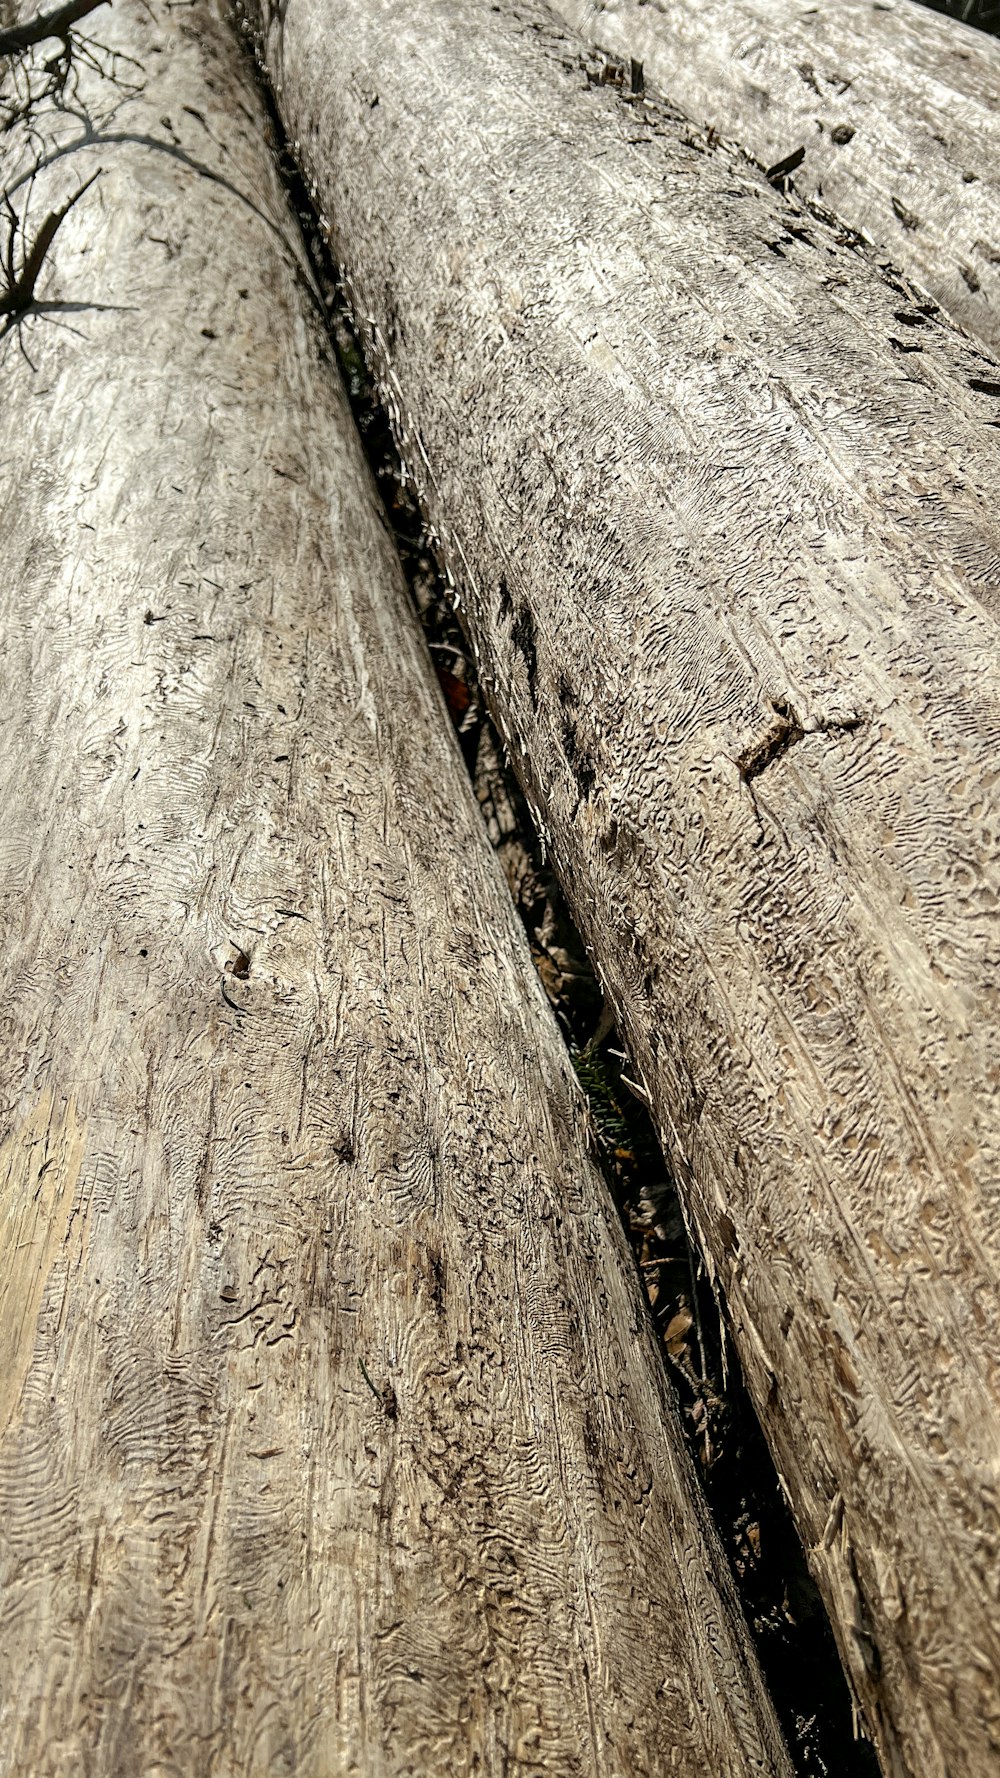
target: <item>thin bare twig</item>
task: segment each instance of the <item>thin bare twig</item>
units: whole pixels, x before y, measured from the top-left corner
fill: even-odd
[[[3,199],[10,219],[8,236],[2,256],[2,268],[7,287],[0,296],[0,342],[15,328],[21,350],[31,368],[35,368],[25,349],[21,330],[22,324],[29,314],[49,305],[40,305],[34,296],[37,282],[55,237],[65,218],[99,177],[102,171],[100,167],[63,206],[47,215],[31,246],[23,252],[20,268],[17,264],[17,238],[25,239],[23,220],[17,216],[8,196]]]
[[[0,30],[0,58],[17,55],[50,38],[58,38],[65,42],[73,25],[103,5],[109,4],[111,0],[66,0],[63,4],[22,24]]]

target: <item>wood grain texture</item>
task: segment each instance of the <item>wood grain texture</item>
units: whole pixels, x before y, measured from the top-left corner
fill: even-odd
[[[289,0],[259,40],[318,198],[479,651],[483,679],[627,1038],[699,1238],[724,1290],[748,1378],[887,1773],[923,1778],[990,1778],[1000,1756],[998,1221],[997,1025],[1000,672],[1000,371],[872,264],[659,102],[638,104],[600,82],[601,65],[534,0],[478,8],[469,0]]]
[[[996,354],[1000,354],[1000,41],[930,12],[913,0],[839,0],[824,6],[800,0],[556,0],[556,9],[574,26],[619,55],[641,59],[646,76],[694,118],[736,139],[768,168],[802,147],[806,156],[793,175],[802,192],[819,197],[852,227],[865,230],[907,275],[919,281],[953,318]]]
[[[140,64],[145,89],[108,116],[103,84],[85,72],[78,98],[106,120],[96,143],[53,160],[79,130],[72,115],[35,118],[44,159],[30,202],[37,217],[104,168],[60,231],[38,293],[52,307],[26,324],[34,374],[9,336],[2,358],[2,1053],[0,1185],[0,1770],[9,1778],[432,1778],[432,1774],[788,1778],[790,1768],[687,1460],[620,1221],[588,1153],[586,1111],[475,804],[311,299],[246,46],[213,8],[119,0],[90,30]]]

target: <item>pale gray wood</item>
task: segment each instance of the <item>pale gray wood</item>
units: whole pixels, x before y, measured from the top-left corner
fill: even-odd
[[[708,1261],[724,1290],[750,1385],[833,1616],[844,1658],[888,1772],[920,1778],[993,1778],[1000,1756],[997,1282],[1000,1253],[997,1120],[1000,662],[1000,372],[948,324],[928,324],[896,283],[659,103],[643,106],[599,82],[600,66],[537,0],[480,7],[466,0],[289,0],[260,41],[319,200],[480,653],[483,679],[623,1028]]]
[[[687,1460],[622,1228],[589,1154],[585,1109],[465,776],[292,237],[249,55],[215,9],[118,0],[89,29],[139,62],[146,90],[107,121],[100,144],[50,165],[31,194],[36,218],[104,167],[57,237],[39,295],[84,307],[35,319],[1,358],[2,537],[0,1387],[0,1767],[6,1778],[392,1778],[487,1774],[789,1777],[789,1765]],[[104,84],[85,72],[78,98],[106,116]],[[78,127],[37,118],[43,148]]]
[[[819,197],[850,225],[866,231],[956,319],[994,353],[1000,353],[1000,41],[906,0],[570,0],[555,0],[556,8],[571,24],[621,56],[641,59],[645,75],[699,123],[707,123],[745,145],[768,168],[801,147],[807,152],[793,178],[803,192]]]

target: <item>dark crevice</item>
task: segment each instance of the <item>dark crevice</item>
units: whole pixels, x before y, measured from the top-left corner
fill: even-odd
[[[964,22],[989,34],[1000,34],[1000,7],[995,0],[920,0],[920,3],[933,10]]]
[[[468,643],[439,570],[411,482],[403,469],[389,420],[367,366],[336,269],[331,262],[304,184],[266,89],[277,157],[328,314],[330,332],[351,404],[491,840],[501,861],[538,970],[589,1101],[601,1161],[627,1230],[678,1404],[684,1431],[732,1570],[754,1642],[799,1778],[878,1778],[873,1749],[855,1735],[855,1715],[832,1633],[702,1262],[688,1239],[680,1203],[648,1114],[629,1086],[628,1063],[592,967],[480,692]],[[745,776],[753,777],[804,733],[788,707],[775,704],[779,725],[740,765]],[[533,696],[534,625],[524,607],[513,621]],[[567,751],[580,752],[572,717],[573,691],[565,684],[559,689]],[[514,616],[509,590],[500,585],[500,609]],[[641,88],[641,71],[629,70],[629,84]]]

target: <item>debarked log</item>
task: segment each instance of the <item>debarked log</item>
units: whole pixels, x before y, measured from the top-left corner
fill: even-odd
[[[642,63],[642,78],[650,80],[699,123],[706,123],[742,144],[779,178],[785,167],[801,191],[819,198],[853,228],[863,229],[958,322],[995,354],[1000,355],[1000,41],[908,0],[842,0],[821,7],[802,0],[560,0],[556,8],[573,26],[622,57]]]
[[[2,358],[2,1126],[0,1197],[0,1770],[10,1778],[201,1778],[533,1773],[788,1776],[786,1756],[686,1457],[620,1223],[589,1154],[585,1108],[480,821],[331,358],[270,150],[253,61],[219,7],[119,1],[88,21],[90,45],[57,109],[37,109],[5,176],[23,250],[50,240],[31,301],[9,309]]]
[[[484,683],[630,1047],[699,1239],[724,1292],[745,1369],[886,1772],[921,1778],[991,1778],[1000,1749],[1000,1622],[997,1607],[999,1387],[995,1348],[1000,1239],[997,1099],[1000,666],[1000,371],[875,262],[660,100],[606,84],[603,63],[535,0],[480,7],[467,0],[292,0],[259,20],[258,44],[310,181],[475,640]]]

